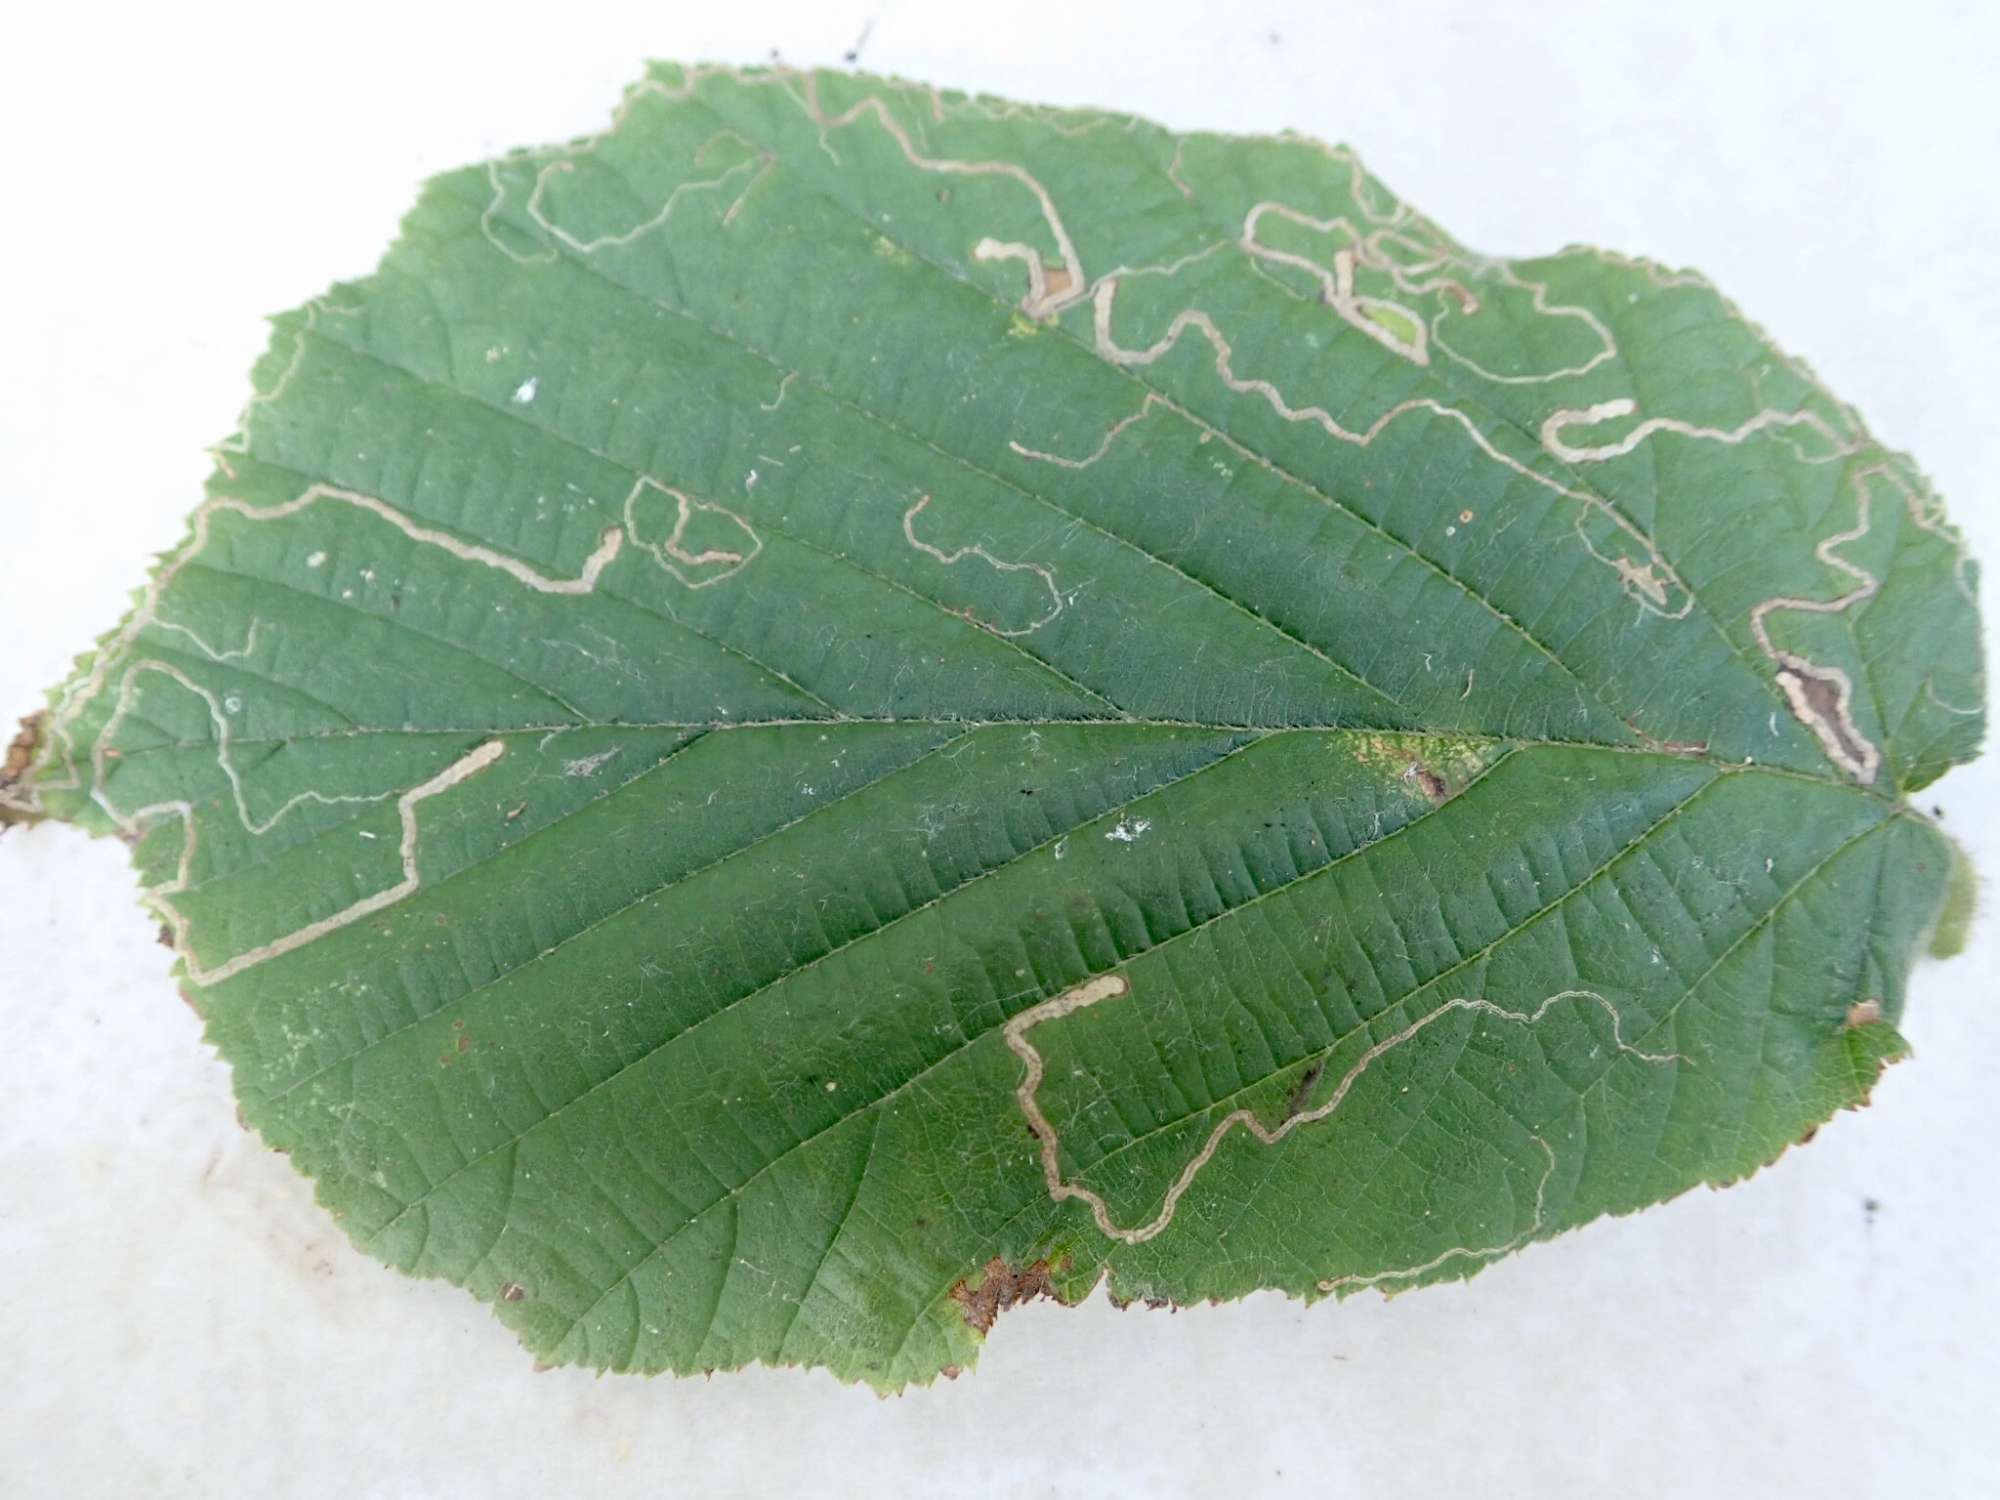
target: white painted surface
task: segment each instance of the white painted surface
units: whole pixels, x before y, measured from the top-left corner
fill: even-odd
[[[284,1163],[237,1129],[225,1077],[172,988],[119,848],[46,828],[0,841],[0,1489],[11,1495],[994,1495],[1987,1496],[2000,1473],[2000,1196],[1994,1193],[1997,944],[1989,921],[1966,959],[1919,974],[1906,1023],[1919,1057],[1889,1073],[1874,1104],[1745,1187],[1584,1230],[1452,1289],[1305,1311],[1276,1297],[1173,1315],[1039,1305],[1007,1314],[974,1375],[889,1402],[798,1371],[652,1383],[532,1371],[503,1330],[453,1289],[401,1280],[350,1250]],[[9,141],[0,258],[0,710],[26,711],[79,645],[107,626],[199,496],[204,444],[230,429],[269,313],[370,268],[423,175],[508,147],[596,128],[643,56],[836,63],[873,16],[865,65],[1020,97],[1133,109],[1185,128],[1299,129],[1352,143],[1393,187],[1480,249],[1526,254],[1585,239],[1701,267],[1931,472],[1985,559],[2000,558],[1993,470],[2000,136],[2000,10],[1951,3],[1275,4],[1029,7],[863,2],[426,7],[405,3],[305,7],[34,7],[11,19],[0,65],[0,134]],[[1986,871],[2000,869],[2000,761],[1952,775],[1929,795]]]

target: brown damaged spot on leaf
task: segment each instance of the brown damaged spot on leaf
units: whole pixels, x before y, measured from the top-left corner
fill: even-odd
[[[518,1282],[510,1281],[501,1288],[499,1295],[499,1300],[510,1303],[517,1302],[525,1299],[528,1295],[526,1287]]]
[[[1016,1305],[1053,1293],[1050,1262],[1044,1257],[1018,1270],[996,1255],[984,1266],[981,1280],[974,1286],[962,1280],[951,1289],[950,1295],[960,1306],[966,1323],[982,1335],[989,1331],[1000,1313]]]
[[[1325,1059],[1321,1058],[1312,1063],[1303,1073],[1287,1098],[1283,1118],[1287,1120],[1302,1113],[1307,1109],[1310,1097],[1325,1072]]]
[[[43,728],[47,717],[45,709],[20,718],[18,731],[9,743],[0,765],[0,828],[15,822],[30,822],[36,819],[33,800],[18,801],[8,795],[25,777],[40,748]]]
[[[1794,661],[1782,667],[1774,676],[1796,718],[1814,732],[1838,764],[1863,780],[1872,780],[1878,752],[1855,728],[1848,701],[1851,690],[1845,677],[1815,668],[1808,663]]]
[[[1413,782],[1433,804],[1441,804],[1449,798],[1450,790],[1446,780],[1422,761],[1412,761],[1404,773],[1404,779]]]
[[[1883,1010],[1879,998],[1871,997],[1860,1001],[1851,1006],[1847,1013],[1845,1024],[1848,1029],[1855,1029],[1864,1026],[1878,1023],[1883,1020]]]
[[[1443,739],[1386,732],[1356,735],[1350,743],[1354,760],[1394,778],[1402,787],[1421,794],[1433,807],[1449,801],[1485,768],[1493,742],[1469,738]]]
[[[1776,675],[1782,684],[1789,684],[1811,712],[1832,725],[1843,706],[1837,684],[1823,676],[1811,676],[1789,668],[1781,668]]]
[[[46,719],[46,709],[22,717],[19,721],[18,731],[8,746],[4,760],[0,765],[0,786],[9,785],[19,781],[32,763],[40,745],[42,729]]]

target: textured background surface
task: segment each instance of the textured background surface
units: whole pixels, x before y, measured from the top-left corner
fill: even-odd
[[[984,1483],[998,1492],[1293,1492],[1680,1493],[1969,1494],[1997,1459],[1988,1423],[2000,1313],[1976,1248],[1994,1241],[1975,1054],[1992,1035],[1990,934],[1964,962],[1919,974],[1906,1026],[1920,1056],[1887,1077],[1875,1105],[1749,1187],[1588,1230],[1454,1289],[1306,1314],[1274,1297],[1171,1317],[1037,1306],[1005,1318],[973,1379],[884,1404],[818,1376],[757,1372],[704,1386],[531,1376],[502,1329],[446,1288],[405,1284],[348,1251],[286,1167],[234,1129],[225,1081],[169,987],[118,848],[47,830],[8,840],[0,866],[7,966],[0,1065],[0,1309],[18,1350],[0,1423],[0,1462],[44,1491],[229,1488],[387,1494],[696,1488],[732,1493],[808,1484],[823,1492]],[[369,267],[423,175],[506,145],[594,129],[642,54],[835,62],[875,16],[861,60],[873,68],[1060,102],[1111,104],[1187,128],[1297,128],[1354,143],[1388,183],[1479,248],[1526,253],[1583,238],[1700,266],[1859,407],[1886,441],[1917,451],[1985,558],[2000,540],[1979,453],[2000,303],[1982,276],[1997,212],[1983,191],[2000,119],[1976,72],[2000,31],[1967,7],[1919,6],[1888,36],[1870,6],[1760,7],[1757,17],[1563,16],[1555,7],[1434,7],[1421,34],[1383,7],[1248,7],[1232,21],[1110,7],[954,25],[917,7],[740,7],[706,22],[567,6],[559,16],[465,22],[354,7],[326,34],[199,14],[116,39],[74,27],[10,50],[0,85],[10,139],[39,143],[16,163],[0,327],[1,704],[27,707],[175,535],[264,335],[258,317]],[[1934,789],[1948,826],[1992,869],[1995,771],[1980,766]]]

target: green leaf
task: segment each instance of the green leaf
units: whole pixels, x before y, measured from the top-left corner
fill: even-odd
[[[1978,908],[1977,875],[1962,848],[1950,841],[1949,868],[1944,899],[1931,935],[1927,951],[1931,957],[1945,959],[1958,956],[1966,945]]]
[[[1890,1059],[1910,964],[1944,912],[1953,851],[1904,795],[1976,753],[1985,721],[1973,566],[1921,476],[1697,276],[1587,249],[1510,262],[1468,252],[1335,150],[1301,138],[1178,137],[1123,116],[1036,109],[859,76],[659,68],[631,93],[610,132],[438,178],[375,274],[282,318],[190,533],[8,761],[12,809],[124,833],[251,1124],[306,1172],[355,1242],[399,1268],[464,1284],[544,1359],[644,1371],[803,1361],[889,1388],[968,1364],[998,1310],[1041,1291],[1194,1301],[1273,1287],[1306,1297],[1460,1277],[1537,1238],[1752,1171],[1867,1090]]]

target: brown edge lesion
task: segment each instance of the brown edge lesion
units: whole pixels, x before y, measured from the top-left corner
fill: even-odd
[[[41,750],[47,717],[46,709],[22,717],[16,734],[7,745],[4,760],[0,760],[0,829],[16,824],[27,824],[39,821],[42,815],[33,810],[33,803],[24,790],[24,783]]]
[[[949,1295],[959,1306],[966,1323],[981,1336],[989,1332],[1000,1313],[1012,1307],[1042,1297],[1055,1295],[1052,1264],[1046,1257],[1017,1269],[999,1255],[986,1262],[977,1283],[963,1278],[951,1288]]]

